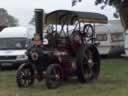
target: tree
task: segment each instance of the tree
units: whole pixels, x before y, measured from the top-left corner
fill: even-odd
[[[101,4],[103,4],[102,9],[107,5],[112,6],[116,8],[116,14],[115,12],[114,16],[117,17],[118,12],[122,22],[122,24],[127,31],[128,29],[128,0],[96,0],[95,3],[96,5]]]
[[[72,6],[75,6],[77,2],[81,2],[83,0],[72,0]]]
[[[13,16],[9,14],[8,13],[6,9],[2,8],[0,8],[0,27],[3,26],[17,26],[18,24],[18,20]]]
[[[104,4],[104,6],[109,5],[110,6],[114,6],[115,7],[117,12],[115,13],[119,13],[122,23],[122,24],[127,31],[128,27],[128,0],[96,0],[95,4],[97,5],[100,4]],[[114,14],[115,16],[117,15],[115,14]]]
[[[10,15],[8,15],[8,26],[17,26],[18,24],[18,20],[14,17]]]

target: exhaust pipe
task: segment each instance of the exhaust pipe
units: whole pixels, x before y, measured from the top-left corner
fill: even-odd
[[[38,35],[39,33],[41,41],[43,41],[43,22],[44,14],[44,10],[42,9],[35,9],[35,25],[36,29],[35,27],[36,30],[35,30]]]

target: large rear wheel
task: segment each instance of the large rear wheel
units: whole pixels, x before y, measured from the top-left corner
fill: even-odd
[[[78,55],[79,57],[77,61],[77,66],[78,64],[77,69],[77,75],[80,82],[89,82],[97,79],[98,76],[100,71],[100,62],[99,55],[96,51],[94,48],[94,50],[90,49],[85,50],[84,48],[80,48],[79,52],[78,50]]]
[[[62,73],[61,66],[58,64],[53,64],[49,65],[46,71],[46,83],[47,87],[51,89],[56,88],[61,84],[62,77]]]
[[[0,63],[0,72],[2,69],[2,67]]]

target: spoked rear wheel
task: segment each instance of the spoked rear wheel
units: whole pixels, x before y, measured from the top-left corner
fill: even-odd
[[[87,52],[85,52],[87,55],[87,64],[85,68],[86,72],[85,72],[87,77],[86,81],[88,82],[91,81],[96,80],[99,74],[99,68],[100,70],[99,66],[100,68],[100,63],[97,57],[95,56],[99,56],[95,53],[94,54],[94,50],[88,49]]]
[[[97,50],[93,50],[89,49],[85,51],[84,49],[80,49],[84,51],[80,54],[79,54],[81,58],[79,59],[78,64],[78,68],[77,72],[78,78],[80,82],[89,82],[97,79],[98,75],[99,75],[100,67],[100,62],[98,53],[94,52]]]
[[[2,67],[0,63],[0,72],[2,69]]]
[[[46,83],[47,87],[51,89],[56,88],[61,84],[62,77],[62,73],[60,65],[56,64],[53,64],[49,65],[49,66],[46,71]]]
[[[16,79],[16,80],[18,87],[21,87],[26,88],[30,86],[34,83],[34,70],[33,72],[32,68],[27,67],[23,67],[23,68],[17,70]]]

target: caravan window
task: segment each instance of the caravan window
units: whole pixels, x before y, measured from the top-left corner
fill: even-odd
[[[107,41],[107,34],[96,34],[96,40],[99,41]]]
[[[114,42],[119,41],[123,41],[124,40],[123,37],[123,33],[113,33],[111,36],[111,40]]]

